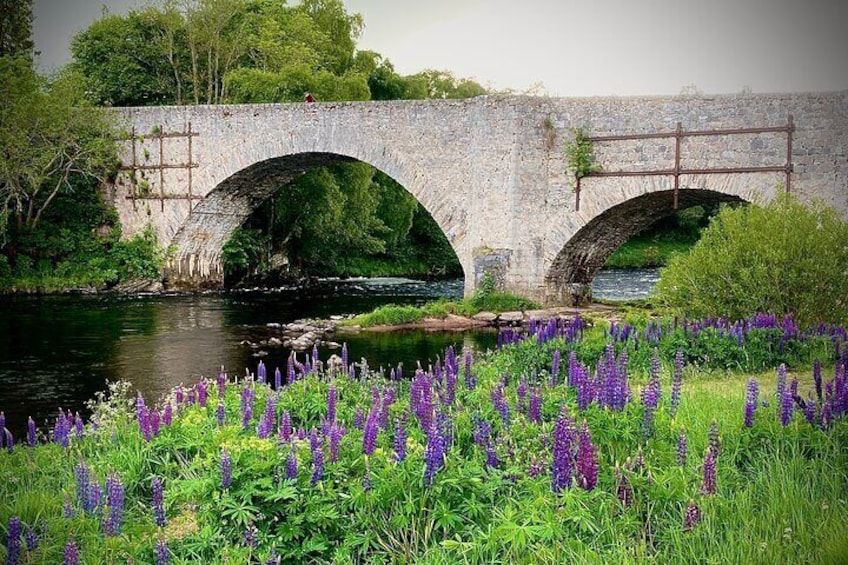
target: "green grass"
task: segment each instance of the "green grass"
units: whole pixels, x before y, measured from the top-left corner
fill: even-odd
[[[397,305],[391,304],[378,307],[372,312],[359,315],[344,321],[342,325],[366,327],[389,325],[400,325],[419,322],[426,318],[444,319],[453,314],[468,317],[483,311],[498,313],[513,311],[519,311],[541,308],[537,303],[521,297],[507,293],[493,292],[485,295],[464,299],[460,301],[439,300],[420,306]]]
[[[665,240],[660,237],[633,237],[617,249],[607,261],[604,267],[624,269],[665,267],[674,255],[687,253],[694,246],[695,241]]]

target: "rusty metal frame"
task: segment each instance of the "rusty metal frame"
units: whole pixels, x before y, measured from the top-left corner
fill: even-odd
[[[158,140],[159,148],[159,162],[154,165],[143,165],[138,163],[137,152],[137,142],[136,127],[132,126],[130,137],[121,137],[118,141],[132,141],[132,163],[128,165],[122,165],[119,170],[129,172],[131,187],[130,194],[125,198],[133,201],[135,207],[135,200],[160,200],[160,209],[164,212],[165,200],[202,200],[203,196],[194,196],[193,191],[193,180],[192,169],[199,166],[193,159],[193,151],[192,138],[198,136],[198,132],[193,131],[191,122],[189,121],[187,131],[166,133],[160,124],[158,133],[148,137]],[[184,163],[170,164],[164,164],[164,142],[165,138],[187,138],[188,154],[188,161]],[[165,194],[164,189],[165,182],[164,173],[165,169],[187,169],[188,179],[187,194]],[[138,196],[136,173],[140,171],[159,171],[159,195]],[[191,206],[189,206],[189,214],[191,214]]]
[[[589,177],[624,177],[647,176],[673,176],[673,206],[676,211],[679,205],[679,180],[681,175],[702,174],[738,174],[769,172],[783,172],[785,176],[785,189],[787,193],[791,192],[791,177],[794,167],[792,160],[792,152],[793,134],[796,129],[792,114],[788,114],[787,125],[767,127],[683,131],[681,122],[677,122],[676,129],[671,132],[599,136],[593,136],[585,138],[592,142],[607,142],[675,138],[675,151],[674,168],[668,169],[625,171],[605,171],[591,172],[576,178],[575,195],[575,211],[579,211],[580,207],[581,179]],[[785,133],[787,137],[786,161],[784,165],[752,167],[719,167],[696,169],[683,169],[680,164],[681,140],[690,137],[763,134],[761,133]]]

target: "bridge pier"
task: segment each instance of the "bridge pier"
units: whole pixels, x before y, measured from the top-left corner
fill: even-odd
[[[224,274],[223,265],[220,258],[210,259],[201,257],[196,254],[189,254],[170,258],[166,264],[163,273],[165,290],[194,291],[223,289],[224,284]]]

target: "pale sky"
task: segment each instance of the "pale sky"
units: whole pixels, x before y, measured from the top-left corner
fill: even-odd
[[[521,92],[541,82],[547,94],[561,96],[677,94],[690,85],[705,93],[732,93],[747,89],[757,92],[828,91],[848,90],[848,0],[354,0],[344,0],[349,11],[362,13],[366,26],[358,48],[374,50],[391,60],[400,74],[411,74],[427,68],[452,71],[457,76],[473,78],[487,86]],[[100,16],[103,5],[116,14],[144,4],[144,0],[34,0],[36,48],[42,51],[41,66],[46,70],[69,61],[70,36]]]

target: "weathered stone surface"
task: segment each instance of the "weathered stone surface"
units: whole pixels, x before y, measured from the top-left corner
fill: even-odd
[[[524,316],[523,312],[518,311],[516,312],[504,312],[499,315],[499,322],[506,324],[516,324],[521,322],[524,320]]]
[[[483,311],[485,312],[480,312],[472,316],[472,319],[489,323],[494,323],[498,319],[498,315],[491,312],[487,312]]]
[[[465,291],[468,296],[485,273],[491,272],[498,287],[551,304],[585,301],[585,287],[618,244],[672,210],[673,176],[584,178],[581,184],[580,205],[577,210],[574,180],[562,148],[572,129],[582,127],[591,135],[673,132],[678,122],[685,131],[786,125],[790,113],[794,118],[792,191],[805,200],[817,198],[848,215],[848,92],[826,93],[653,97],[543,98],[515,96],[493,96],[454,100],[126,108],[114,110],[143,141],[126,142],[122,161],[130,165],[134,143],[137,165],[147,148],[146,167],[159,165],[159,139],[150,132],[191,132],[191,169],[176,167],[146,173],[150,194],[139,199],[129,174],[122,174],[113,192],[125,236],[132,236],[151,223],[163,245],[177,249],[166,268],[166,285],[171,288],[215,288],[222,283],[221,247],[256,206],[291,179],[316,166],[351,160],[366,162],[395,178],[430,212],[451,243],[466,274]],[[684,169],[783,166],[786,160],[786,132],[682,138],[680,166]],[[683,206],[720,201],[767,202],[779,192],[787,175],[779,171],[741,174],[685,174],[680,177],[680,201]],[[674,138],[595,143],[596,160],[606,171],[674,168]],[[188,137],[164,137],[164,166],[189,163]]]

